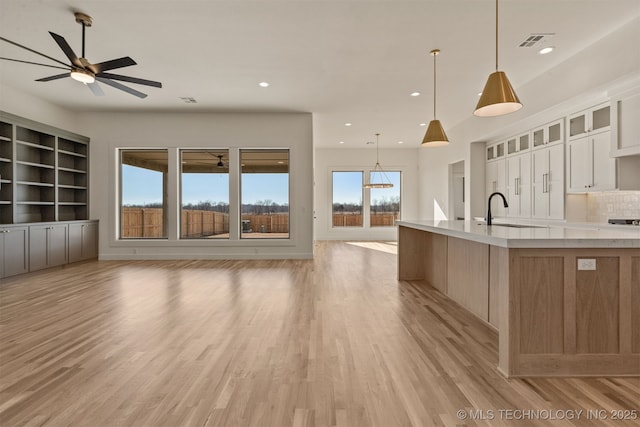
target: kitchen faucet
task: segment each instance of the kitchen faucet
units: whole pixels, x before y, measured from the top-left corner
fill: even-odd
[[[489,196],[488,201],[488,210],[487,214],[486,223],[488,225],[492,225],[491,206],[491,201],[494,196],[498,195],[503,199],[503,203],[505,208],[508,208],[508,204],[506,198],[502,193],[498,192],[494,192]]]

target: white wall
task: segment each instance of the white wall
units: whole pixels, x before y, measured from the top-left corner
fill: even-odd
[[[395,240],[397,234],[396,227],[350,228],[333,228],[331,211],[332,203],[331,172],[335,170],[371,170],[375,164],[376,158],[375,149],[316,149],[315,156],[315,236],[317,240]],[[380,163],[385,171],[402,171],[401,196],[401,219],[418,219],[418,165],[415,149],[380,149]]]
[[[195,259],[268,258],[311,258],[313,253],[312,186],[313,149],[312,144],[312,119],[310,114],[181,114],[159,113],[86,113],[79,116],[83,134],[91,137],[91,160],[90,217],[100,220],[100,259]],[[205,147],[230,148],[230,153],[237,153],[237,148],[290,148],[290,239],[275,239],[230,241],[215,240],[178,240],[178,155],[178,148],[201,148]],[[118,165],[116,157],[117,148],[149,148],[169,148],[169,188],[168,205],[176,209],[169,211],[168,240],[117,240],[118,190]],[[230,198],[238,197],[238,182],[231,182]]]
[[[478,150],[470,150],[470,143],[478,141],[487,141],[501,139],[607,100],[609,90],[614,90],[626,81],[636,78],[640,72],[640,55],[637,44],[640,37],[640,19],[637,18],[539,77],[517,88],[517,92],[524,105],[520,111],[504,116],[492,118],[481,118],[473,116],[471,110],[467,120],[446,130],[452,144],[445,147],[420,150],[419,178],[420,186],[420,217],[426,219],[444,219],[449,217],[448,182],[448,164],[465,159],[465,176],[470,177],[470,171],[485,169],[476,163],[485,161]],[[469,196],[470,217],[483,215],[478,206],[485,206],[484,190],[472,189],[473,178],[466,180],[466,189]],[[446,120],[441,118],[446,129]]]
[[[43,100],[9,86],[0,84],[0,110],[15,115],[51,126],[75,133],[81,133],[79,124],[75,113]]]

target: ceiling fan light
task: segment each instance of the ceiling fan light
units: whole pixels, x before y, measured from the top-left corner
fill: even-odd
[[[79,69],[73,69],[70,74],[70,77],[77,81],[87,84],[90,84],[95,82],[95,76],[91,73],[87,71]]]
[[[522,108],[522,104],[519,99],[509,81],[505,73],[501,71],[495,71],[489,76],[473,114],[480,117],[489,117],[507,114],[514,112]]]
[[[428,147],[437,147],[444,146],[449,144],[449,142],[443,127],[439,120],[432,120],[429,124],[423,140],[421,145]]]

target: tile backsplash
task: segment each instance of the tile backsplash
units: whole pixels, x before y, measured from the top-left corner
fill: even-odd
[[[613,192],[591,193],[587,194],[586,206],[587,222],[606,223],[609,218],[625,218],[640,219],[640,191],[620,191],[618,192]]]

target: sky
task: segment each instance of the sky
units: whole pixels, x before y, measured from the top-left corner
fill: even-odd
[[[132,205],[158,203],[162,203],[162,173],[155,171],[128,165],[122,165],[122,179],[123,183],[122,198],[123,205]],[[288,191],[288,174],[256,174],[242,174],[242,204],[253,204],[258,201],[270,200],[278,204],[289,204]],[[205,201],[229,203],[229,181],[228,174],[182,174],[183,195],[183,204]]]
[[[350,171],[344,172],[333,171],[333,203],[353,203],[355,204],[362,203],[363,193],[363,172]],[[386,189],[371,189],[371,201],[380,200],[384,197],[388,199],[394,196],[400,197],[400,172],[396,172],[384,171],[394,187]]]

